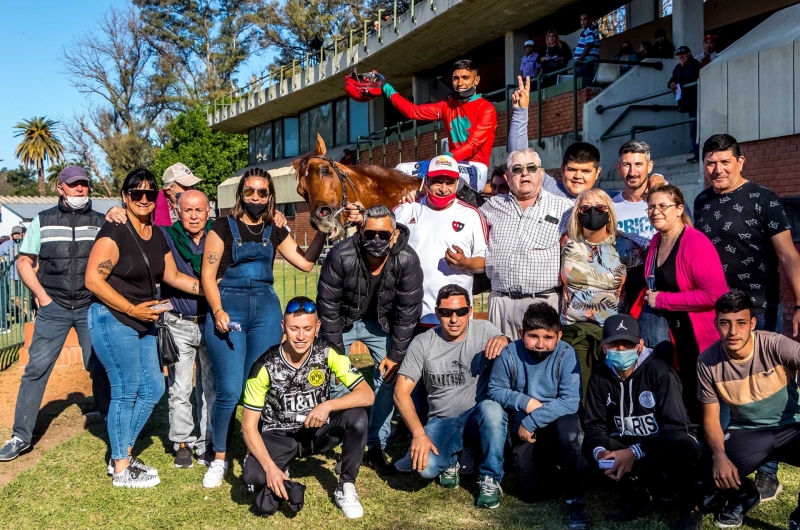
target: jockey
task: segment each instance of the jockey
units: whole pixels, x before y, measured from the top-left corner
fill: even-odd
[[[444,123],[449,139],[450,151],[446,154],[458,161],[461,177],[471,187],[478,192],[482,191],[486,183],[491,153],[494,142],[497,119],[494,105],[475,92],[480,79],[476,68],[471,60],[459,60],[452,67],[452,81],[455,97],[434,103],[429,103],[418,105],[412,103],[396,92],[389,83],[383,83],[383,92],[391,102],[406,118],[421,120],[440,120]],[[424,177],[427,167],[427,162],[400,163],[396,168],[405,173]]]

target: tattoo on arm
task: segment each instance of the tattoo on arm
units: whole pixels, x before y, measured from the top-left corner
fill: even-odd
[[[98,265],[97,271],[101,276],[108,277],[112,273],[113,267],[112,261],[109,259]]]
[[[193,292],[197,292],[198,287],[197,282],[193,282],[192,286],[192,290]]]
[[[210,252],[207,258],[208,263],[213,265],[215,263],[219,260],[219,254],[216,252]]]

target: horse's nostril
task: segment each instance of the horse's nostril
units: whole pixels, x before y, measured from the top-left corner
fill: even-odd
[[[319,219],[323,219],[331,216],[332,212],[332,209],[328,207],[319,207],[317,210],[316,214]]]

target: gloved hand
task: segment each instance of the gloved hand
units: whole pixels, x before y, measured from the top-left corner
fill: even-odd
[[[383,93],[387,98],[391,98],[392,95],[396,93],[396,91],[392,86],[392,85],[387,82],[384,76],[376,71],[373,72],[373,73],[379,83],[381,83]]]

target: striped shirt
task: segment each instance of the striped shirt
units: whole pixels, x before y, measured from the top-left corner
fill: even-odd
[[[20,246],[19,253],[38,256],[41,250],[42,243],[63,242],[94,241],[101,227],[99,226],[75,226],[75,238],[73,240],[73,229],[68,226],[53,225],[51,226],[40,226],[40,217],[37,215],[32,221]]]
[[[698,376],[698,398],[700,402],[710,404],[723,402],[728,405],[731,415],[729,429],[761,428],[800,423],[800,395],[798,391],[797,372],[800,367],[800,344],[782,335],[764,331],[753,331],[754,349],[750,356],[742,360],[734,360],[730,358],[719,341],[703,352],[698,358],[697,366]]]
[[[559,287],[560,281],[560,237],[566,232],[567,222],[574,204],[571,200],[556,196],[542,189],[536,202],[523,211],[512,194],[494,196],[482,206],[481,210],[490,228],[485,269],[493,291],[503,293],[533,294]]]
[[[594,25],[591,25],[584,29],[581,34],[575,49],[574,56],[576,60],[580,57],[586,47],[590,45],[592,46],[588,52],[586,58],[599,58],[599,46],[600,36],[598,28]]]

